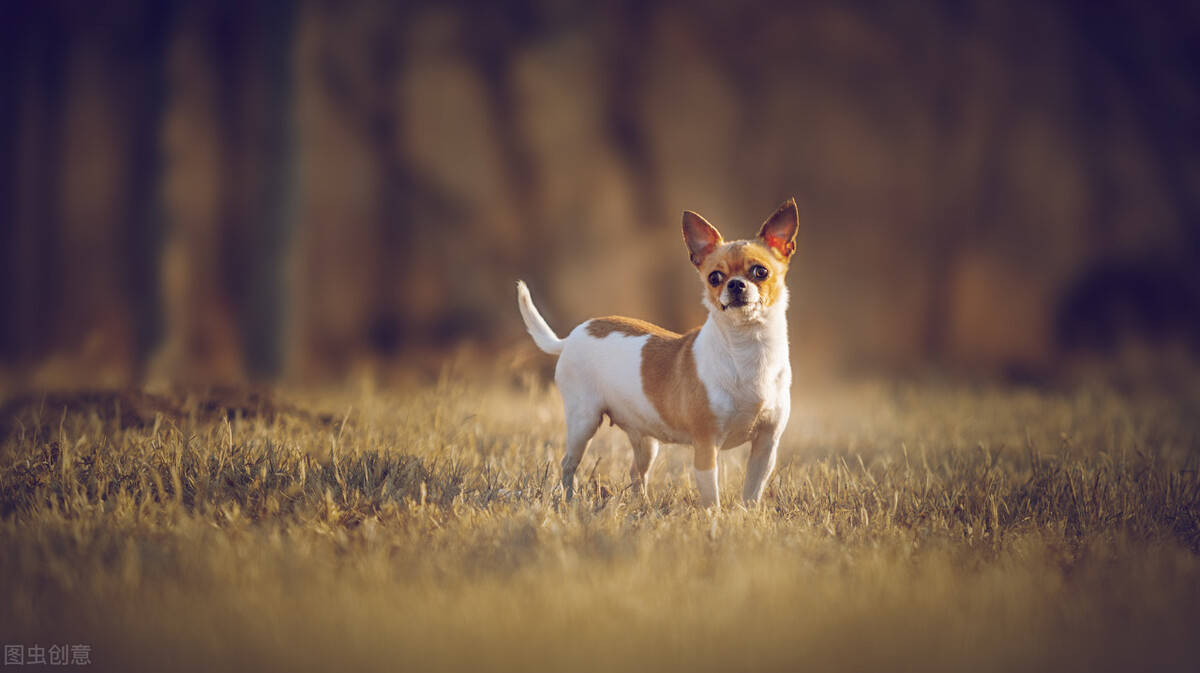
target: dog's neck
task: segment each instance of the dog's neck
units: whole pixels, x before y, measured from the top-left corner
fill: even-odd
[[[785,288],[783,295],[757,319],[745,322],[737,322],[727,319],[717,313],[720,309],[709,306],[709,315],[696,340],[697,357],[708,358],[714,365],[719,365],[731,382],[764,382],[772,378],[771,373],[789,367],[786,313],[788,298]]]

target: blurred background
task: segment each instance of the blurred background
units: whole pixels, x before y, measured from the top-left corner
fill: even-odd
[[[680,239],[680,211],[697,210],[731,238],[750,236],[780,202],[795,196],[803,222],[790,278],[793,363],[808,372],[909,371],[929,366],[1039,379],[1080,360],[1106,362],[1131,351],[1191,358],[1200,348],[1200,9],[1196,2],[489,2],[201,2],[9,0],[0,11],[0,376],[19,385],[119,385],[148,381],[338,380],[357,371],[427,367],[464,349],[489,357],[529,347],[515,307],[513,282],[524,277],[550,323],[562,334],[589,316],[621,312],[682,331],[701,322],[700,287]]]

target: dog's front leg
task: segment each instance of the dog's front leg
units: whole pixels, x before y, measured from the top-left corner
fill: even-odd
[[[760,427],[757,433],[752,439],[743,492],[743,500],[748,506],[759,501],[769,478],[775,466],[778,446],[784,427],[783,421],[768,427]]]
[[[694,446],[694,474],[699,492],[701,505],[706,508],[720,508],[717,465],[717,447],[709,442],[697,442]]]

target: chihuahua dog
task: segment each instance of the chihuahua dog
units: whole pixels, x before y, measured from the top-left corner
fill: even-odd
[[[690,444],[694,447],[694,473],[702,506],[719,508],[717,452],[751,442],[742,499],[748,504],[758,502],[775,464],[778,444],[789,416],[791,375],[785,314],[788,302],[785,278],[794,249],[799,217],[794,199],[787,202],[765,221],[754,239],[725,242],[719,232],[696,212],[683,212],[683,239],[704,286],[703,301],[709,315],[701,327],[681,335],[640,320],[616,316],[587,320],[561,340],[540,316],[523,281],[517,283],[518,303],[526,328],[541,351],[558,356],[555,379],[563,400],[567,427],[565,455],[561,463],[563,488],[569,500],[573,492],[574,474],[591,439],[605,414],[628,435],[635,456],[630,472],[634,490],[645,496],[647,476],[657,456],[659,442]]]

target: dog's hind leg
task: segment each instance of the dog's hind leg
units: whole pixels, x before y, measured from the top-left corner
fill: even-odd
[[[564,394],[564,406],[567,426],[566,439],[566,451],[561,463],[562,474],[561,478],[565,496],[568,501],[573,497],[575,472],[591,439],[598,427],[601,419],[601,410],[580,400],[569,400]]]
[[[658,440],[651,437],[627,431],[633,450],[633,462],[630,470],[631,480],[633,490],[644,498],[647,494],[646,482],[650,471],[657,457],[659,446]]]

